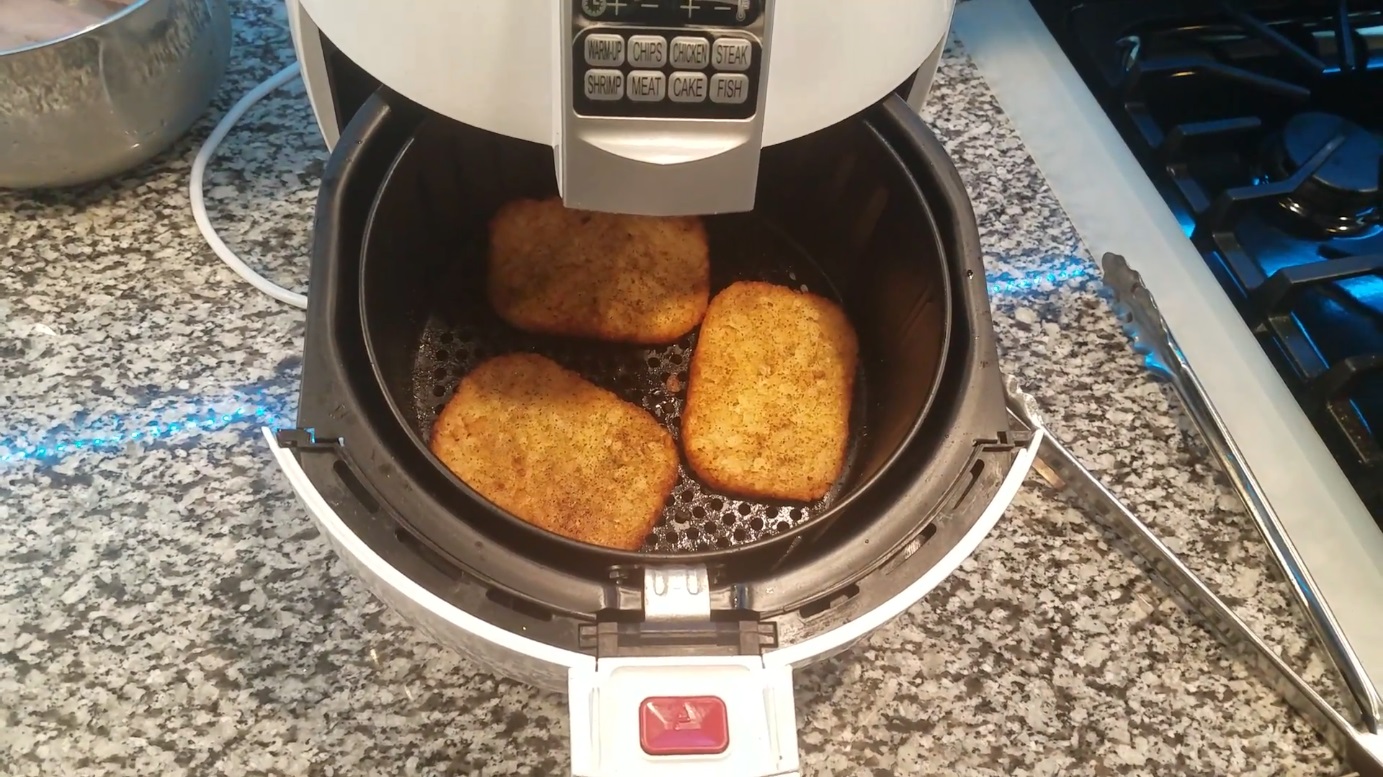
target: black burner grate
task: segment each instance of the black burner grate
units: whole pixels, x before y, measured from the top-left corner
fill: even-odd
[[[1110,0],[1031,0],[1041,16],[1161,192],[1367,504],[1383,525],[1383,212],[1383,2],[1237,2]]]

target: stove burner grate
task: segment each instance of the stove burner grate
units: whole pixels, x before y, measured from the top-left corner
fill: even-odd
[[[1293,182],[1292,189],[1279,200],[1282,207],[1315,233],[1326,237],[1360,235],[1377,224],[1383,204],[1383,139],[1347,119],[1321,112],[1308,112],[1295,115],[1275,137],[1266,154],[1270,179]]]
[[[1383,526],[1383,4],[1278,0],[1272,3],[1114,0],[1030,0],[1149,175],[1360,494]]]

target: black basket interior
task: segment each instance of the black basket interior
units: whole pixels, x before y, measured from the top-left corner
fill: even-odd
[[[937,390],[949,336],[950,292],[939,238],[928,206],[901,162],[866,122],[855,120],[764,151],[756,212],[706,218],[711,243],[712,293],[737,280],[762,280],[810,290],[841,302],[859,333],[861,352],[846,470],[826,498],[810,504],[775,504],[739,499],[705,488],[684,466],[670,501],[643,550],[655,553],[713,552],[821,528],[848,513],[851,503],[892,464],[915,434]],[[464,373],[486,358],[516,351],[540,352],[654,414],[677,438],[695,332],[672,346],[650,348],[529,335],[514,330],[496,317],[484,298],[487,222],[499,206],[514,198],[556,195],[552,150],[432,117],[423,122],[380,189],[370,218],[361,266],[361,310],[366,342],[378,377],[395,415],[424,450],[435,417]],[[453,505],[459,520],[519,523],[535,534],[564,542],[501,512],[448,473],[455,486]]]

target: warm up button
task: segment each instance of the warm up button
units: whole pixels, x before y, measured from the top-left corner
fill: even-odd
[[[710,97],[712,102],[718,104],[737,105],[742,104],[747,100],[749,92],[749,77],[742,74],[716,74],[710,80]]]
[[[612,34],[592,34],[587,36],[584,42],[584,50],[586,65],[593,67],[621,67],[625,62],[625,41],[620,35]]]

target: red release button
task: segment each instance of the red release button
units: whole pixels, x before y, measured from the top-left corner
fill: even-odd
[[[646,753],[653,756],[708,755],[723,753],[729,745],[728,715],[724,701],[715,697],[656,697],[646,699],[641,703],[639,713],[641,746]]]

